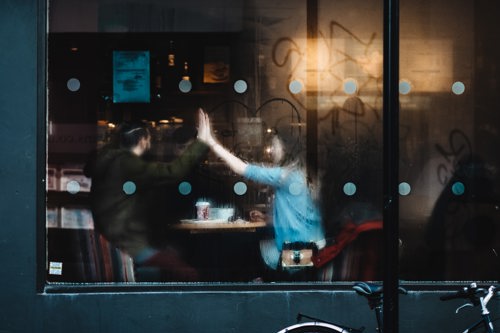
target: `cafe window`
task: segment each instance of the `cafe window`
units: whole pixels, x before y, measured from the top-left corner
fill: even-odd
[[[47,101],[46,282],[242,282],[252,284],[279,282],[327,282],[383,279],[383,237],[383,2],[314,0],[278,2],[258,1],[72,1],[50,0],[47,53]],[[490,21],[477,19],[491,11],[490,4],[472,1],[435,3],[402,1],[400,35],[400,110],[399,139],[400,277],[407,280],[499,279],[498,174],[495,85],[497,45],[492,47],[486,32],[497,29]],[[199,107],[207,113],[214,141],[205,141]]]
[[[442,1],[438,3],[402,1],[400,17],[400,176],[400,239],[400,276],[407,279],[422,280],[499,280],[500,264],[498,253],[500,244],[498,155],[495,151],[499,141],[498,131],[492,130],[499,122],[499,115],[495,110],[499,100],[495,90],[498,70],[495,60],[500,49],[486,37],[499,31],[492,14],[499,6],[483,1],[466,1],[460,2]]]

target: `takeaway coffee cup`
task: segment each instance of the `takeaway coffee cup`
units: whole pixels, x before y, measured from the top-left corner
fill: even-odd
[[[208,220],[210,215],[210,203],[205,201],[200,201],[196,203],[197,217],[198,220]]]

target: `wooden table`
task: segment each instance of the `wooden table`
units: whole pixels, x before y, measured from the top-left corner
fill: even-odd
[[[205,220],[183,219],[179,223],[171,225],[171,228],[175,230],[181,230],[188,231],[191,233],[204,233],[227,232],[255,232],[257,229],[266,227],[268,225],[264,222],[250,222],[242,220],[237,220],[233,222],[229,222],[222,220]]]

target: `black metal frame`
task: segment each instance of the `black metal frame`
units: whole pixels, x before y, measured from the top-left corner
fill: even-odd
[[[398,332],[399,309],[398,294],[398,271],[399,221],[398,189],[399,175],[399,94],[398,90],[399,78],[399,0],[384,0],[384,11],[383,24],[384,28],[383,43],[384,58],[383,64],[383,194],[384,244],[384,258],[385,262],[384,269],[384,298],[383,313],[384,333]]]

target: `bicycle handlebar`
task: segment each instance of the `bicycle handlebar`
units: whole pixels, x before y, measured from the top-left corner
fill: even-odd
[[[480,304],[480,298],[483,297],[486,304],[490,300],[493,295],[498,287],[494,286],[490,286],[489,288],[484,288],[478,287],[476,283],[472,283],[467,287],[463,287],[459,290],[449,295],[444,295],[440,296],[440,300],[446,301],[459,298],[462,299],[467,299],[471,301],[475,306]]]

